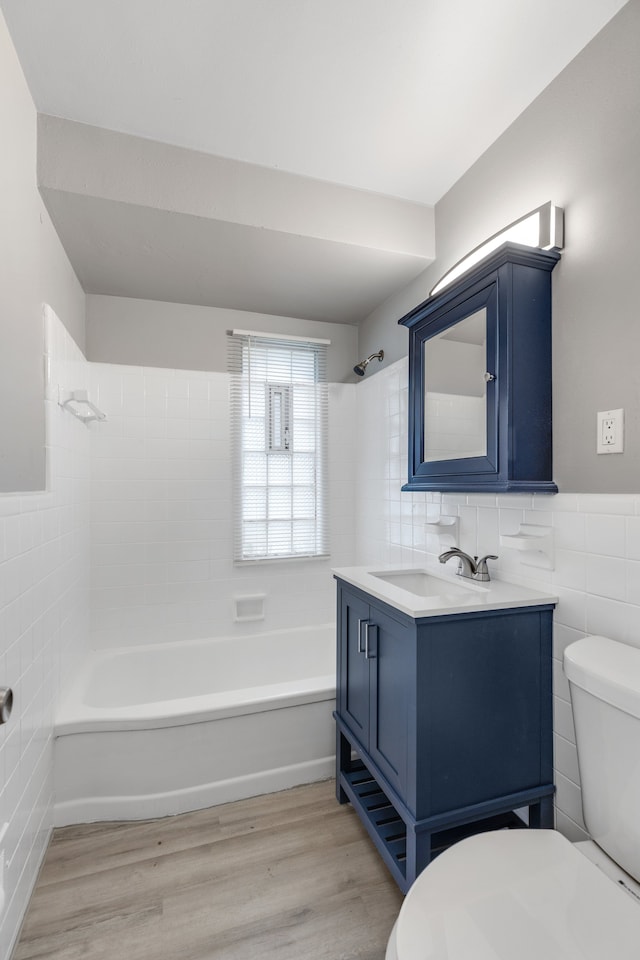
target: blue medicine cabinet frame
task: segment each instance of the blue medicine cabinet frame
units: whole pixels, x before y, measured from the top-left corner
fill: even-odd
[[[561,254],[506,242],[445,290],[423,302],[398,321],[409,330],[408,482],[401,488],[406,491],[534,492],[557,493],[552,476],[551,273]],[[487,315],[486,372],[495,377],[486,384],[486,456],[430,461],[424,460],[425,412],[425,342],[484,307]]]

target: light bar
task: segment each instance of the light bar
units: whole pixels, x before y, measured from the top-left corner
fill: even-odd
[[[511,224],[475,248],[446,273],[431,290],[430,296],[439,293],[491,252],[507,241],[518,243],[535,248],[550,250],[561,250],[564,244],[563,210],[552,203],[548,202]]]

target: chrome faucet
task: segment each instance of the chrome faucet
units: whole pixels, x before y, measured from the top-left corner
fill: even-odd
[[[457,575],[466,578],[478,581],[485,582],[490,581],[490,576],[487,564],[487,560],[491,559],[495,560],[499,558],[495,555],[486,555],[478,560],[477,556],[473,558],[458,548],[452,548],[439,555],[439,562],[444,564],[451,558],[455,557],[459,560]]]

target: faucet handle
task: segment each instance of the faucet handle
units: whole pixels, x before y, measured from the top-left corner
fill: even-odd
[[[476,562],[476,574],[474,579],[482,581],[489,581],[490,579],[489,571],[487,565],[487,560],[498,560],[498,555],[486,555],[477,561]]]

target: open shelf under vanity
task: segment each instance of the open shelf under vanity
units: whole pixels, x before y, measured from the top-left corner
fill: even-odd
[[[433,829],[433,818],[418,823],[387,787],[387,793],[358,755],[353,753],[339,774],[337,789],[339,797],[342,791],[357,813],[377,849],[401,890],[406,893],[416,875],[416,850],[421,840],[430,843],[429,859],[432,860],[451,845],[471,835],[492,830],[525,828],[529,825],[511,808],[500,812],[481,816],[477,820],[467,821],[445,828]],[[469,813],[461,813],[464,818]]]

